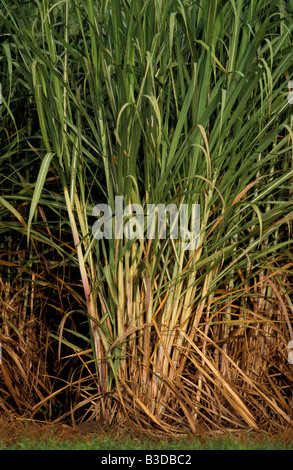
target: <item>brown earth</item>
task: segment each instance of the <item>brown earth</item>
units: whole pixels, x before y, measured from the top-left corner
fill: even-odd
[[[88,441],[94,437],[105,437],[105,429],[98,423],[90,422],[86,422],[74,427],[62,424],[54,424],[32,420],[21,419],[19,418],[10,419],[0,417],[0,440],[8,444],[13,443],[25,438],[33,441],[50,439],[52,438],[58,442],[64,440],[68,441],[73,439],[84,440]]]

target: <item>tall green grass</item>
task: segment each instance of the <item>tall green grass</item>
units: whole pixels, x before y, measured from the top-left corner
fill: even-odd
[[[49,247],[78,267],[88,321],[91,350],[84,351],[79,341],[88,337],[78,329],[67,328],[77,341],[70,344],[92,379],[96,392],[95,398],[84,391],[92,410],[109,422],[130,417],[145,426],[151,424],[169,433],[187,428],[195,433],[199,428],[283,426],[291,421],[290,376],[286,345],[292,337],[291,321],[293,310],[290,295],[292,287],[292,111],[287,99],[292,63],[293,2],[223,1],[154,0],[68,1],[55,2],[33,1],[8,3],[2,0],[1,21],[2,104],[2,220],[14,216],[13,222],[1,222],[1,231],[10,237],[14,229],[26,236],[29,246]],[[97,203],[106,202],[115,213],[114,196],[124,196],[124,204],[200,204],[200,244],[196,251],[184,250],[181,239],[97,240],[92,235],[93,209]],[[50,228],[72,233],[72,247],[58,243],[50,234]],[[66,329],[69,314],[62,319],[58,339],[68,345]],[[33,414],[50,398],[50,394],[32,407]],[[20,121],[26,106],[29,119]],[[18,206],[29,208],[24,216]]]

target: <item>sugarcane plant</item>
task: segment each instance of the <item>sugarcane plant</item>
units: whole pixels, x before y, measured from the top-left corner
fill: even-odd
[[[278,366],[270,355],[279,347],[283,351],[290,338],[290,319],[293,313],[290,297],[292,265],[292,110],[287,98],[292,62],[293,2],[223,1],[156,0],[50,1],[2,2],[1,21],[5,32],[2,43],[2,63],[11,71],[3,80],[3,105],[13,116],[6,92],[14,86],[10,76],[15,75],[35,109],[35,135],[27,138],[33,156],[38,138],[38,173],[34,182],[29,174],[23,176],[21,198],[30,205],[26,221],[14,205],[13,196],[1,195],[1,207],[21,220],[29,245],[38,241],[38,208],[45,207],[60,215],[60,225],[71,229],[73,247],[69,257],[78,266],[89,327],[90,351],[75,350],[94,376],[98,394],[96,404],[106,421],[131,416],[169,432],[182,423],[196,433],[198,424],[259,427],[265,416],[277,416],[276,422],[289,423],[291,418],[287,392],[274,381],[272,369],[286,369],[285,355]],[[171,236],[175,221],[169,209],[163,225],[155,218],[153,237],[147,229],[148,208],[185,206],[186,224],[190,229],[195,218],[194,207],[199,207],[196,245],[189,250],[180,227],[176,238]],[[116,201],[123,202],[124,211],[118,222]],[[63,253],[63,249],[48,236],[47,243]],[[52,175],[58,176],[56,191],[50,182]],[[64,332],[58,336],[61,342],[66,340]],[[94,229],[97,221],[100,231],[98,236]]]

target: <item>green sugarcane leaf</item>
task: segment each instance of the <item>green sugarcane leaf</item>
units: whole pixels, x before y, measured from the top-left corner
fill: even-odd
[[[38,175],[34,191],[31,202],[29,215],[27,229],[27,239],[29,242],[30,231],[32,222],[35,212],[37,205],[38,205],[45,181],[48,171],[51,162],[55,154],[51,152],[47,153],[42,161],[40,169]]]

